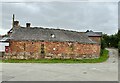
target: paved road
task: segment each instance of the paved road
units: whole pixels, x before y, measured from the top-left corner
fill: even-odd
[[[116,63],[114,62],[118,63],[118,49],[111,49],[107,48],[108,51],[109,49],[109,59],[104,63]]]
[[[2,69],[0,72],[2,72],[2,80],[5,81],[118,81],[118,61],[117,56],[118,54],[117,50],[113,49],[107,49],[111,52],[109,54],[110,58],[105,62],[104,63],[88,64],[84,63],[86,64],[41,64],[37,63],[31,64],[32,63],[22,64],[6,64],[2,64]]]

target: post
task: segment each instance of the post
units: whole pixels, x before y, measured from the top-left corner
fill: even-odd
[[[13,13],[13,18],[12,27],[14,27],[14,23],[15,15]]]

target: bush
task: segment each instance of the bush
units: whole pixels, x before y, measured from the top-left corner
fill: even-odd
[[[119,55],[120,57],[120,40],[118,44],[118,49]]]
[[[104,39],[101,39],[101,49],[105,49],[107,46]]]

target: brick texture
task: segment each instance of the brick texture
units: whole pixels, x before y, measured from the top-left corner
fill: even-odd
[[[3,57],[6,59],[11,59],[9,58],[14,59],[33,59],[48,58],[48,59],[55,58],[62,58],[67,59],[72,58],[76,59],[89,58],[98,58],[100,54],[100,45],[98,44],[83,44],[79,43],[75,42],[77,43],[67,42],[49,42],[45,41],[47,42],[33,41],[10,41],[10,44],[8,53],[5,54],[8,55]],[[44,54],[41,54],[41,45],[44,44]]]

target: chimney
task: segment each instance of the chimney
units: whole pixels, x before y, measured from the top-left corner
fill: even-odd
[[[14,27],[17,27],[15,28],[19,27],[19,21],[14,21]]]
[[[30,28],[31,23],[26,23],[26,27],[29,28]]]
[[[15,15],[13,13],[13,18],[12,27],[14,27],[14,23]]]

